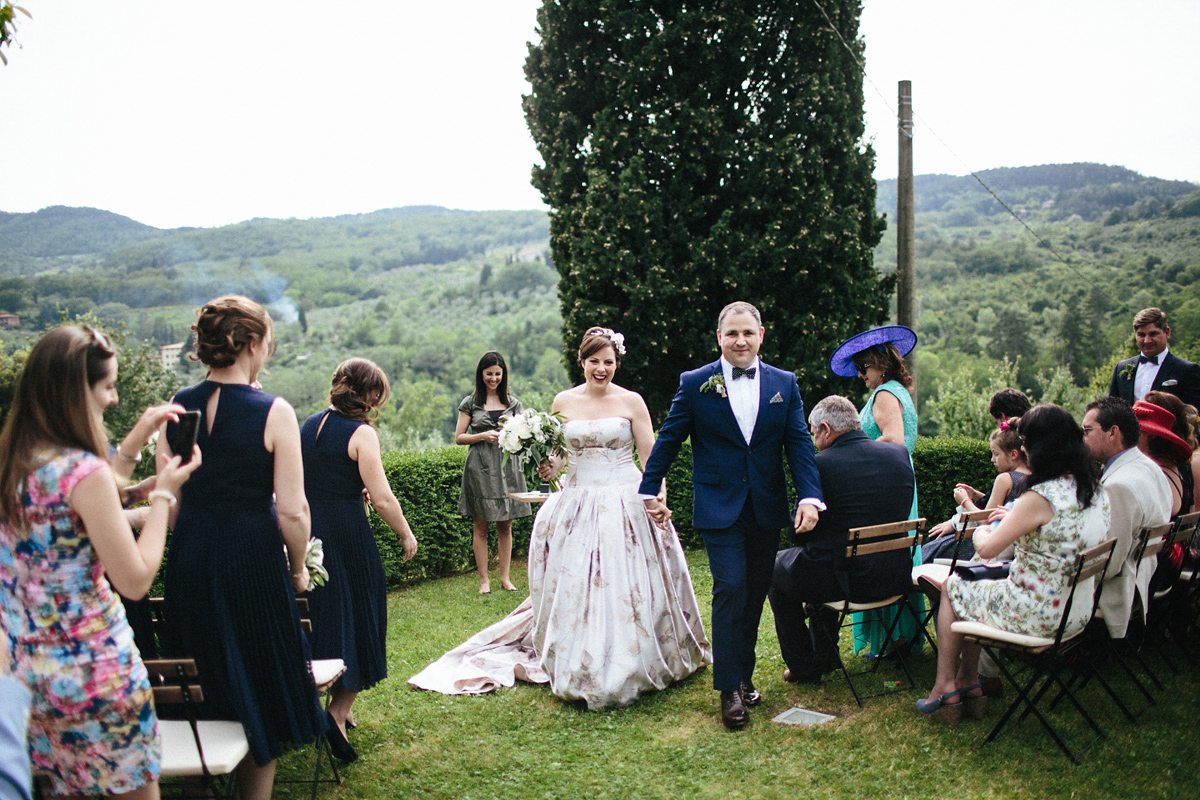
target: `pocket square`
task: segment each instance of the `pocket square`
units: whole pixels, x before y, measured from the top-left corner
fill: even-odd
[[[1169,380],[1165,381],[1161,384],[1164,387],[1174,386],[1178,385],[1178,381],[1174,379]]]
[[[769,403],[771,404],[784,402],[781,393],[777,392],[770,400]]]

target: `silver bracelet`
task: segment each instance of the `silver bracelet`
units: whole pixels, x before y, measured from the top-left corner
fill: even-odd
[[[161,498],[167,501],[169,507],[175,505],[177,499],[173,493],[164,489],[157,489],[150,491],[147,495],[147,500],[152,501],[157,498]]]
[[[137,451],[136,456],[132,457],[126,455],[121,451],[119,446],[114,449],[116,453],[125,463],[137,464],[141,462],[143,457],[140,447]]]

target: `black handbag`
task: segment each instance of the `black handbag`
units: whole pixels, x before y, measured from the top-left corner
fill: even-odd
[[[954,571],[963,581],[992,580],[1004,579],[1008,577],[1011,562],[1003,562],[996,564],[981,562],[974,562],[970,563],[959,563],[955,565]]]

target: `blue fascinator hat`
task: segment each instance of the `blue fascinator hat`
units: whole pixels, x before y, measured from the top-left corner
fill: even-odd
[[[830,368],[834,374],[843,377],[856,377],[858,373],[853,361],[854,356],[868,349],[889,342],[894,344],[902,357],[908,354],[915,346],[917,339],[915,332],[906,326],[898,325],[891,325],[865,331],[854,336],[842,343],[830,358]]]

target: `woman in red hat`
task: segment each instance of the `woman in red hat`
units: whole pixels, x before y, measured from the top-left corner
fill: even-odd
[[[1191,478],[1190,461],[1192,450],[1188,442],[1174,431],[1177,420],[1176,415],[1162,405],[1142,400],[1134,403],[1133,409],[1138,419],[1140,428],[1139,449],[1152,459],[1160,468],[1170,484],[1172,497],[1171,518],[1191,508],[1193,489]]]

